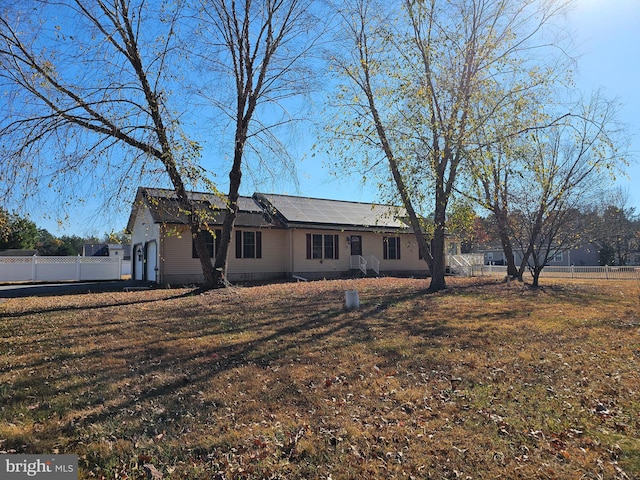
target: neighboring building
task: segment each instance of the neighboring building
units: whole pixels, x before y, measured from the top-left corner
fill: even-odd
[[[95,243],[97,244],[84,244],[83,249],[82,256],[120,256],[124,260],[131,260],[131,245],[123,244]]]
[[[420,258],[416,241],[411,229],[404,220],[406,216],[403,209],[384,205],[257,193],[251,197],[241,197],[229,251],[226,274],[229,281],[250,281],[283,278],[302,277],[307,279],[334,278],[350,275],[359,269],[370,274],[417,276],[428,276],[427,263]],[[133,252],[133,278],[167,284],[199,283],[203,280],[200,263],[195,251],[185,215],[179,208],[173,190],[139,187],[127,227],[131,237]],[[215,220],[208,222],[212,233],[209,240],[210,256],[215,256],[217,249],[216,235],[220,234],[225,212],[224,202],[216,195],[204,193],[191,193],[191,198]],[[448,251],[457,250],[456,242],[449,242]]]
[[[578,247],[567,249],[556,254],[547,264],[547,266],[599,266],[599,252],[598,247],[594,244],[589,243]],[[504,253],[501,247],[494,247],[483,250],[485,265],[506,265]],[[519,266],[523,257],[523,252],[520,250],[514,250],[516,265]]]

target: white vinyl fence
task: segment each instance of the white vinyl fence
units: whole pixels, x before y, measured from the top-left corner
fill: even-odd
[[[540,277],[553,278],[599,279],[640,280],[640,267],[628,266],[568,266],[564,267],[554,266],[546,266],[542,271]],[[507,266],[485,265],[474,265],[471,276],[482,276],[486,275],[501,276],[506,276]]]
[[[67,256],[61,257],[33,256],[31,257],[0,257],[0,282],[41,281],[55,282],[62,281],[121,280],[122,264],[122,257],[85,257],[79,256],[75,257]]]

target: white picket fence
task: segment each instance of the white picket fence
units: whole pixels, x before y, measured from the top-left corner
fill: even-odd
[[[546,266],[542,271],[540,277],[555,278],[597,279],[626,280],[640,280],[640,266],[568,266],[564,267],[556,266]],[[481,276],[485,275],[502,276],[506,276],[507,267],[494,265],[473,265],[471,276]]]
[[[75,257],[67,256],[61,257],[33,256],[31,257],[0,257],[0,282],[41,281],[49,282],[66,281],[119,280],[122,274],[122,257],[85,257],[79,256]]]

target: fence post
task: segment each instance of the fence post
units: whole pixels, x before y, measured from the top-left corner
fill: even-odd
[[[81,279],[81,268],[80,261],[81,257],[79,254],[76,258],[76,281],[80,281]]]
[[[36,255],[33,255],[31,261],[32,266],[31,271],[31,281],[36,281]]]

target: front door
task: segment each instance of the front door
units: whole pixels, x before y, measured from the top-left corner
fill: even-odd
[[[350,240],[351,255],[354,256],[358,255],[361,256],[362,254],[362,236],[358,235],[351,235]]]

